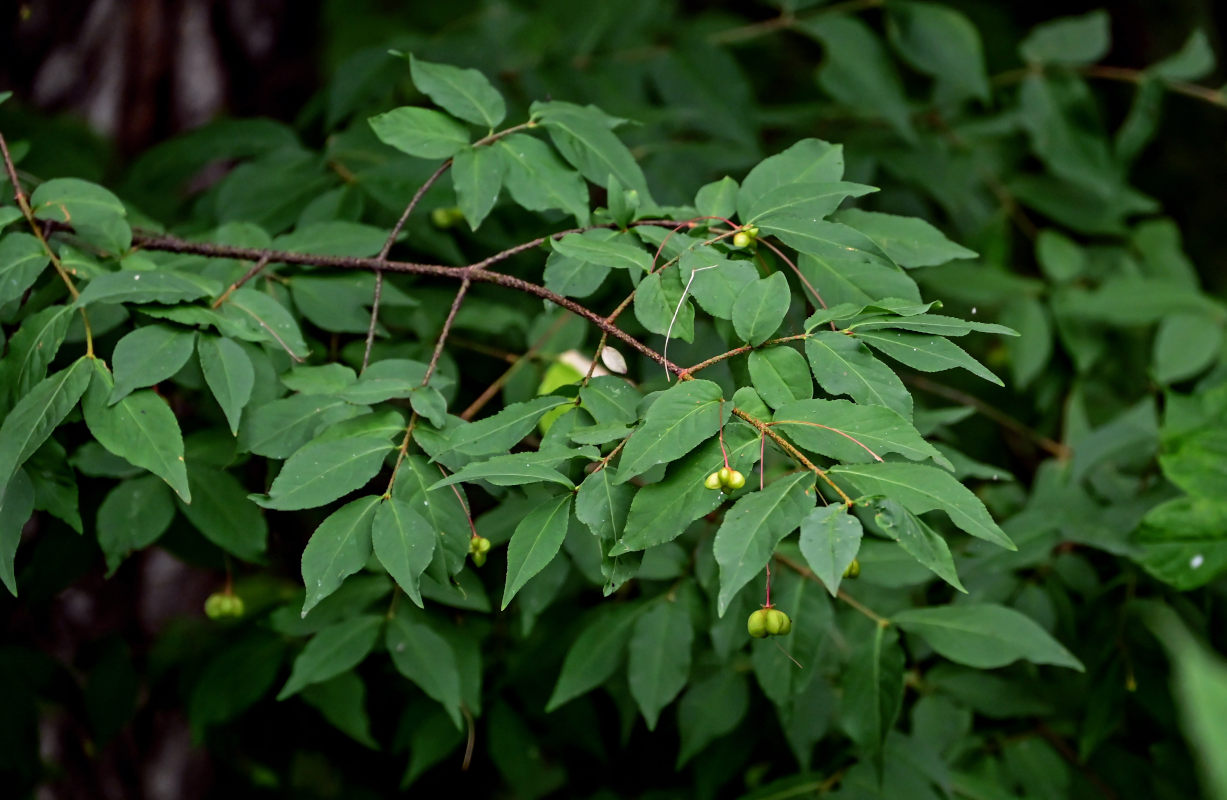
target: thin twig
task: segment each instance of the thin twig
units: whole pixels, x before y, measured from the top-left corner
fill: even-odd
[[[230,285],[211,305],[212,308],[217,309],[235,291],[240,288],[263,270],[269,262],[268,257],[261,257],[242,277]]]
[[[469,279],[465,278],[457,292],[436,342],[432,355],[421,383],[422,387],[427,385],[437,366],[443,348],[455,318],[471,283]]]
[[[795,460],[814,473],[834,490],[840,497],[846,506],[850,507],[853,503],[852,499],[828,476],[827,472],[814,464],[794,446],[772,430],[767,424],[739,408],[734,407],[732,413],[749,423],[762,433],[770,438]]]
[[[842,588],[836,592],[836,597],[847,604],[855,610],[869,618],[882,627],[890,626],[890,620],[874,611],[848,594]],[[784,555],[776,554],[772,557],[776,561],[792,570],[804,578],[825,586],[824,582],[809,568]]]
[[[14,199],[22,214],[59,276],[66,286],[71,297],[76,300],[80,294],[58,256],[48,243],[44,234],[22,189],[18,175],[4,136],[0,133],[0,156],[2,156],[6,171],[13,188]],[[83,307],[79,309],[83,322],[87,355],[92,357],[94,353],[92,330],[86,309]]]
[[[455,279],[468,279],[474,282],[491,283],[540,297],[583,317],[600,329],[676,374],[683,370],[637,339],[608,322],[600,315],[583,306],[544,287],[516,277],[484,269],[479,265],[491,263],[509,250],[468,267],[454,267],[406,262],[383,261],[373,258],[345,257],[241,247],[185,240],[175,236],[134,233],[133,241],[139,246],[151,250],[185,253],[224,258],[257,259],[266,255],[272,260],[286,263],[349,269],[382,270]]]

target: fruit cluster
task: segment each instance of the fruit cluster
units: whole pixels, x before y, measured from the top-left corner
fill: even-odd
[[[488,552],[491,548],[491,544],[488,538],[480,536],[473,536],[470,540],[469,553],[475,566],[482,567],[486,561]]]
[[[230,592],[217,592],[210,595],[204,603],[204,610],[209,619],[216,620],[228,618],[241,618],[245,612],[244,603],[241,597]]]
[[[746,248],[755,242],[759,233],[758,226],[748,226],[742,228],[735,233],[733,237],[733,246],[737,248]]]
[[[746,482],[743,474],[736,470],[728,467],[723,467],[717,471],[712,473],[705,479],[704,484],[706,488],[713,490],[719,489],[727,493],[743,488]]]
[[[791,620],[785,612],[773,607],[764,607],[752,612],[747,621],[747,628],[750,635],[755,638],[763,638],[776,635],[787,635],[791,630]]]

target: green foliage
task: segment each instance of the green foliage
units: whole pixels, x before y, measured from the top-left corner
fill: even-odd
[[[1107,12],[1049,21],[1008,41],[1020,66],[990,77],[984,55],[995,50],[969,15],[937,2],[793,3],[765,27],[726,11],[695,12],[669,41],[658,37],[675,6],[652,1],[577,12],[565,3],[485,5],[436,35],[393,36],[373,12],[353,11],[389,40],[347,56],[294,127],[254,120],[214,123],[144,153],[111,185],[21,169],[20,207],[0,203],[0,574],[19,627],[66,587],[132,584],[155,547],[216,583],[139,653],[121,642],[53,677],[27,630],[0,647],[0,680],[15,703],[0,732],[14,754],[37,753],[39,720],[81,678],[91,734],[102,743],[164,707],[177,708],[236,790],[328,796],[312,771],[338,775],[346,796],[387,795],[398,785],[506,796],[889,797],[1164,797],[1222,790],[1224,671],[1221,661],[1227,514],[1227,304],[1203,291],[1176,224],[1131,183],[1133,166],[1159,129],[1161,93],[1214,94],[1186,83],[1214,72],[1214,51],[1202,32],[1148,70],[1097,69],[1112,46]],[[3,753],[0,773],[25,795],[61,766]],[[1096,78],[1125,79],[1137,96],[1124,121],[1105,117]],[[760,607],[787,613],[788,634],[750,640],[745,620]],[[244,613],[206,620],[203,597],[244,597]],[[224,161],[228,170],[211,187],[193,179]],[[57,146],[34,136],[16,158]],[[812,62],[802,86],[783,73]]]

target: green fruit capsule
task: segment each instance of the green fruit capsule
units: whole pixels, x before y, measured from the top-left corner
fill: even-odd
[[[751,236],[746,231],[738,231],[733,238],[733,246],[739,248],[744,248],[749,246],[753,240]]]
[[[843,573],[844,578],[854,579],[858,577],[860,573],[860,565],[858,560],[854,558],[849,564]]]
[[[491,544],[489,539],[485,537],[478,537],[476,543],[478,553],[485,554],[491,549]]]
[[[204,604],[204,609],[206,616],[213,620],[217,620],[227,616],[229,607],[227,595],[219,592],[209,595]]]
[[[769,635],[785,635],[791,631],[791,621],[787,614],[775,608],[766,609],[765,624],[766,630]]]
[[[719,472],[713,472],[705,479],[704,484],[705,488],[712,490],[716,490],[722,487]]]
[[[747,623],[747,628],[749,635],[755,638],[764,638],[769,635],[767,627],[768,609],[758,609],[750,614]]]
[[[245,612],[245,606],[244,602],[240,596],[234,594],[227,596],[227,616],[234,618],[240,618],[244,616]]]
[[[733,471],[727,467],[723,467],[716,473],[721,486],[727,486]]]
[[[482,567],[486,563],[487,557],[487,553],[483,552],[477,552],[470,555],[475,566]]]
[[[736,470],[731,470],[726,485],[730,490],[737,490],[743,488],[746,482],[745,477],[743,474]]]

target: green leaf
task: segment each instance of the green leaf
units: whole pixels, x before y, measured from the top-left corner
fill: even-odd
[[[413,602],[423,608],[419,584],[421,575],[431,561],[435,550],[436,536],[429,523],[413,510],[411,506],[395,498],[387,498],[380,503],[374,517],[372,533],[372,544],[375,555]]]
[[[324,430],[336,423],[369,411],[369,407],[352,405],[340,398],[324,395],[300,394],[274,400],[248,410],[241,422],[238,439],[238,447],[241,452],[250,452],[271,458],[285,459],[312,439],[318,431]]]
[[[752,492],[740,498],[726,514],[714,540],[713,554],[720,570],[719,615],[723,616],[734,596],[743,586],[762,571],[780,541],[799,526],[816,502],[817,495],[812,472],[797,472],[777,479],[761,491]]]
[[[580,171],[583,176],[594,183],[606,187],[609,175],[615,176],[624,188],[636,191],[644,202],[650,197],[643,173],[628,149],[610,130],[604,114],[592,107],[584,107],[560,101],[537,101],[529,108],[533,117],[539,119],[548,132],[554,144],[565,159]]]
[[[357,435],[346,438],[310,442],[288,458],[269,489],[267,498],[259,496],[251,497],[257,504],[269,509],[290,510],[319,507],[362,487],[380,472],[385,455],[394,448],[386,435],[380,434]]]
[[[1223,339],[1223,325],[1208,314],[1197,312],[1173,313],[1163,317],[1159,324],[1153,347],[1152,368],[1155,379],[1164,385],[1194,377],[1212,364],[1220,352]]]
[[[702,308],[714,317],[731,320],[734,305],[746,287],[758,280],[758,275],[751,263],[744,261],[732,261],[712,256],[706,253],[687,250],[680,255],[679,267],[680,273],[689,285],[691,293]]]
[[[233,292],[221,307],[222,314],[231,322],[245,329],[258,341],[267,341],[275,343],[297,361],[305,359],[309,352],[297,323],[287,309],[270,295],[244,287]]]
[[[430,464],[420,456],[408,455],[401,464],[393,489],[393,495],[410,506],[417,514],[427,520],[438,536],[437,555],[442,557],[448,574],[454,575],[462,569],[467,557],[471,533],[466,505],[462,499],[461,487],[446,487],[434,490],[428,489],[443,473],[437,465]]]
[[[389,619],[385,640],[387,649],[397,670],[421,689],[425,694],[441,704],[456,727],[460,728],[461,685],[456,656],[448,641],[425,624],[413,621],[402,611]]]
[[[575,488],[573,483],[550,465],[580,455],[573,451],[560,451],[555,458],[543,463],[540,458],[553,455],[548,451],[529,453],[513,453],[495,456],[481,462],[470,463],[451,475],[432,484],[430,490],[457,483],[484,480],[499,486],[508,486],[544,482],[558,483],[571,489]]]
[[[337,395],[352,403],[363,404],[373,404],[390,399],[411,397],[422,385],[422,380],[426,375],[427,365],[410,359],[383,359],[370,365],[354,384],[337,391]],[[435,386],[443,386],[449,383],[442,379],[434,379]]]
[[[961,13],[947,6],[928,2],[896,2],[888,7],[888,35],[893,46],[910,65],[938,80],[938,96],[971,97],[986,101],[989,97],[989,88],[980,36],[975,26]]]
[[[0,239],[0,306],[21,297],[25,291],[33,285],[50,260],[44,248],[37,238],[32,235],[21,232],[13,232]]]
[[[1039,664],[1050,664],[1085,671],[1082,663],[1034,621],[1016,610],[992,603],[963,603],[947,606],[908,609],[893,615],[892,622],[906,632],[919,636],[944,657],[956,662],[981,669],[993,669],[1023,659]]]
[[[768,405],[775,407],[797,400],[813,398],[813,379],[805,358],[794,348],[784,345],[751,351],[748,360],[749,373],[754,388]]]
[[[171,304],[189,301],[217,294],[222,288],[215,282],[199,276],[188,275],[161,269],[157,270],[132,270],[104,273],[91,279],[75,302],[76,307],[84,307],[94,303],[137,303],[162,303]]]
[[[875,626],[872,636],[862,636],[860,645],[855,649],[844,673],[841,712],[842,727],[852,740],[875,761],[879,760],[882,747],[888,734],[893,727],[901,705],[903,692],[904,654],[898,642],[898,635],[891,627]]]
[[[1089,87],[1082,80],[1069,76],[1042,77],[1037,74],[1030,74],[1023,81],[1019,97],[1021,101],[1021,121],[1030,135],[1033,149],[1054,174],[1080,185],[1104,200],[1123,190],[1121,171],[1110,150],[1107,138],[1097,118],[1086,111],[1088,106],[1093,107],[1094,99]]]
[[[310,610],[340,587],[345,578],[363,568],[372,552],[372,527],[380,496],[369,496],[350,502],[327,517],[315,530],[303,551],[301,563],[303,580],[306,590],[301,616],[305,617]]]
[[[293,232],[280,235],[271,244],[272,249],[324,255],[362,257],[375,256],[381,249],[388,235],[386,231],[381,228],[349,221],[333,219],[297,226]]]
[[[567,533],[571,510],[572,495],[568,493],[541,504],[521,520],[511,537],[507,553],[507,570],[505,587],[500,608],[505,609],[515,595],[526,582],[543,569],[557,554]]]
[[[22,219],[22,212],[18,208],[11,206],[0,207],[0,230],[17,220]],[[0,103],[9,96],[11,92],[0,93]]]
[[[913,513],[920,514],[934,510],[942,510],[960,528],[971,535],[999,545],[1009,550],[1018,549],[995,523],[981,501],[948,472],[931,466],[906,463],[889,462],[858,465],[836,465],[829,470],[829,475],[838,482],[842,479],[849,481],[861,496],[877,495],[896,500]]]
[[[913,461],[934,460],[950,469],[949,463],[941,453],[923,438],[913,425],[891,409],[883,406],[864,406],[841,400],[810,399],[791,402],[780,406],[773,417],[773,425],[777,431],[781,430],[802,448],[845,462],[881,461],[881,454],[898,453]]]
[[[119,254],[131,247],[131,231],[125,217],[126,211],[121,201],[110,191],[96,184],[75,178],[53,178],[36,187],[30,197],[30,204],[36,217],[70,223],[79,237],[112,253]]]
[[[639,245],[633,244],[636,240],[630,235],[613,233],[606,231],[588,231],[583,233],[570,233],[554,242],[554,250],[563,255],[593,265],[627,269],[634,275],[646,274],[651,267],[652,256]]]
[[[944,539],[916,516],[891,499],[876,499],[874,503],[876,523],[885,534],[898,542],[903,550],[961,592],[967,592],[959,579],[955,565],[947,544]]]
[[[709,183],[700,188],[695,197],[695,206],[700,216],[725,218],[731,218],[736,212],[739,187],[738,182],[730,177],[726,176],[719,181]]]
[[[1216,63],[1215,53],[1204,30],[1194,30],[1179,51],[1148,68],[1147,72],[1165,80],[1174,81],[1196,81],[1207,77],[1214,70]]]
[[[1143,519],[1136,540],[1142,551],[1135,558],[1150,574],[1184,592],[1207,584],[1227,571],[1227,504],[1219,497],[1183,496],[1161,503],[1149,511]]]
[[[210,656],[204,664],[187,700],[187,712],[194,742],[201,742],[208,727],[232,719],[263,697],[273,685],[284,659],[284,646],[280,638],[272,634],[256,632],[226,646]]]
[[[658,464],[676,460],[718,433],[731,414],[731,405],[724,403],[721,388],[716,384],[702,379],[677,383],[657,397],[647,411],[642,425],[628,440],[621,457],[616,482],[623,483]]]
[[[811,335],[805,342],[805,351],[818,384],[832,395],[846,394],[858,403],[869,405],[882,405],[893,410],[906,420],[912,417],[912,398],[895,372],[870,354],[867,348],[853,337],[831,331],[823,331]]]
[[[165,483],[152,474],[124,481],[116,486],[106,495],[98,509],[96,524],[98,543],[105,556],[109,576],[113,574],[125,557],[133,551],[143,549],[153,544],[168,528],[175,514],[175,505]]]
[[[802,183],[807,184],[827,184],[839,182],[844,174],[844,162],[842,145],[832,144],[819,139],[808,138],[795,143],[782,152],[764,159],[753,167],[747,175],[739,189],[734,181],[730,190],[736,197],[738,217],[743,224],[747,224],[758,208],[762,207],[764,198],[777,191],[781,187]]]
[[[627,424],[635,422],[638,418],[637,407],[643,396],[625,379],[615,376],[596,376],[584,387],[580,389],[581,406],[591,414],[598,424]]]
[[[738,336],[753,346],[761,344],[774,334],[782,322],[791,302],[791,294],[786,277],[780,272],[775,272],[766,278],[758,280],[746,286],[732,308],[732,321]]]
[[[749,705],[749,694],[745,676],[728,667],[717,671],[705,678],[690,685],[679,703],[678,720],[681,743],[677,763],[678,769],[711,742],[733,731],[746,715]]]
[[[513,200],[527,210],[536,211],[558,209],[573,215],[579,225],[587,224],[589,213],[589,201],[587,185],[579,174],[565,166],[547,144],[527,135],[517,134],[499,140],[492,145],[506,163],[504,184]]]
[[[895,263],[906,268],[937,266],[953,260],[975,258],[977,253],[951,241],[939,230],[925,220],[859,209],[846,209],[837,213],[836,220],[857,230],[869,238]]]
[[[1227,667],[1222,658],[1193,638],[1173,611],[1165,608],[1153,614],[1151,625],[1171,656],[1172,663],[1171,690],[1180,713],[1181,726],[1196,756],[1205,796],[1227,796],[1227,766],[1220,757],[1227,745]]]
[[[473,148],[467,147],[457,152],[453,158],[452,179],[459,206],[472,230],[476,230],[492,209],[497,200],[507,168],[507,160],[495,149],[488,147]]]
[[[1021,44],[1019,51],[1024,60],[1030,63],[1053,64],[1076,66],[1094,63],[1107,54],[1110,46],[1110,22],[1108,14],[1102,10],[1096,10],[1081,16],[1069,16],[1049,21],[1035,27]]]
[[[891,317],[871,317],[848,325],[845,330],[850,332],[883,328],[897,328],[924,333],[930,333],[945,336],[962,336],[974,331],[984,332],[1010,336],[1019,336],[1018,332],[1003,325],[965,320],[938,314],[919,313],[911,316]],[[1025,297],[1018,299],[1033,300]]]
[[[44,379],[19,400],[0,425],[0,489],[10,482],[18,469],[48,438],[80,400],[90,382],[92,360],[82,357],[66,368]]]
[[[250,399],[255,380],[255,372],[250,359],[242,347],[232,340],[214,336],[202,335],[197,348],[201,366],[206,382],[222,409],[233,435],[237,436],[242,412]]]
[[[510,404],[494,415],[456,428],[450,432],[447,442],[447,448],[463,454],[477,456],[505,452],[535,429],[538,421],[546,412],[573,401],[567,398],[554,396],[543,396],[526,402]]]
[[[324,682],[313,684],[305,688],[302,693],[303,700],[319,710],[332,725],[361,744],[373,749],[378,749],[378,744],[371,735],[369,719],[365,706],[365,685],[357,674],[350,670]]]
[[[634,625],[643,607],[635,604],[619,603],[599,606],[584,616],[581,632],[568,649],[558,680],[546,706],[547,713],[602,684],[618,670]]]
[[[422,61],[410,54],[411,75],[414,85],[438,105],[454,116],[492,129],[502,121],[506,112],[503,98],[482,73],[473,69],[464,69],[449,65]]]
[[[631,693],[643,714],[649,730],[655,730],[660,713],[685,687],[689,675],[694,632],[689,613],[682,603],[667,601],[657,603],[635,622],[629,645],[627,678]]]
[[[818,73],[818,84],[829,94],[842,104],[856,110],[871,110],[870,115],[883,117],[905,140],[913,141],[916,137],[910,121],[910,112],[900,78],[886,49],[874,31],[866,24],[854,16],[841,14],[814,17],[797,23],[798,30],[819,40],[825,49],[824,62]]]
[[[960,367],[999,386],[1005,385],[997,376],[973,358],[957,345],[942,337],[881,330],[866,331],[857,329],[855,336],[878,350],[907,365],[926,372],[941,371]]]
[[[28,394],[32,387],[45,377],[48,365],[53,361],[64,339],[74,315],[71,307],[56,305],[42,310],[26,318],[19,329],[9,338],[7,355],[0,362],[0,386],[5,387],[9,397],[16,401]]]
[[[186,502],[192,502],[186,470],[182,435],[174,413],[164,399],[151,390],[142,390],[129,395],[113,405],[107,405],[113,390],[113,380],[107,367],[99,359],[91,359],[93,376],[82,403],[85,421],[93,437],[110,452],[161,477]]]
[[[815,508],[802,521],[800,527],[800,548],[803,556],[832,597],[836,596],[844,572],[855,558],[859,550],[863,534],[861,522],[840,503]]]
[[[141,327],[127,334],[116,343],[112,357],[115,387],[108,402],[117,402],[135,389],[153,385],[174,376],[187,362],[196,346],[196,332],[169,325],[154,324]]]
[[[33,484],[23,470],[18,469],[13,473],[4,486],[0,486],[0,579],[13,596],[18,596],[15,573],[15,557],[25,523],[29,520],[34,511],[35,495]]]
[[[576,495],[575,513],[577,518],[588,526],[598,539],[611,542],[619,540],[624,532],[631,501],[636,493],[635,487],[625,484],[617,484],[612,480],[609,469],[600,469],[589,474],[580,485]]]
[[[878,191],[877,187],[841,181],[815,183],[788,183],[775,187],[746,205],[743,224],[758,223],[776,216],[805,216],[815,219],[828,216],[848,197],[859,197]]]
[[[290,291],[295,306],[305,319],[327,331],[342,333],[367,333],[371,315],[368,307],[373,297],[373,275],[346,274],[333,276],[295,275],[289,281]],[[384,333],[382,327],[377,325],[377,333]],[[389,283],[384,286],[385,293],[390,287]],[[385,295],[382,300],[385,304],[389,298]]]
[[[410,401],[412,409],[421,416],[425,418],[433,425],[440,428],[446,427],[448,417],[446,413],[447,402],[441,392],[433,386],[428,385],[415,388],[410,395]]]
[[[720,442],[712,439],[672,467],[663,481],[645,486],[635,492],[622,539],[609,551],[611,556],[644,549],[673,540],[682,534],[690,523],[718,507],[724,500],[723,492],[706,489],[703,479],[724,465]],[[756,431],[746,425],[728,425],[725,430],[724,437],[730,465],[747,475],[758,458],[761,444]]]
[[[309,685],[325,681],[351,669],[363,661],[375,645],[384,620],[382,615],[369,614],[356,616],[331,625],[318,632],[295,659],[289,679],[277,695],[277,700],[284,700]]]
[[[228,472],[204,466],[194,460],[189,463],[188,482],[192,496],[191,504],[180,503],[180,511],[206,538],[227,552],[244,561],[259,563],[267,547],[268,527],[261,510],[248,498],[248,492],[234,475]]]
[[[650,332],[689,342],[694,338],[694,309],[684,296],[684,287],[679,280],[677,271],[656,271],[642,280],[637,286],[634,299],[634,311],[636,319]]]
[[[1049,365],[1053,347],[1053,331],[1045,303],[1031,297],[1022,296],[1015,298],[1002,308],[1000,318],[1003,323],[1018,331],[1018,338],[1007,343],[1010,360],[1012,382],[1019,389],[1025,388]]]
[[[409,155],[427,159],[448,159],[471,142],[468,131],[451,117],[440,112],[423,108],[404,106],[370,118],[368,122],[378,138],[385,143]]]

